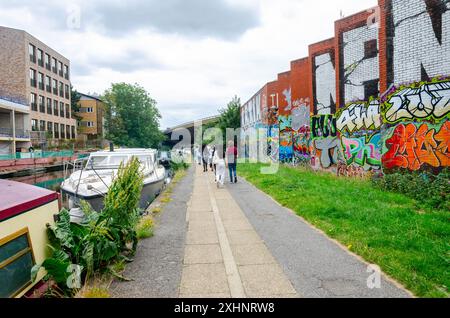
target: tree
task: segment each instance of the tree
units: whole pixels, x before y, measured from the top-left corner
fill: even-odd
[[[81,94],[76,90],[74,89],[72,85],[71,86],[71,104],[72,118],[74,118],[78,121],[77,122],[81,121],[82,118],[78,115],[77,114],[80,110],[79,102],[81,98]]]
[[[156,106],[156,101],[152,99],[147,91],[137,84],[134,85],[123,83],[112,84],[111,88],[104,93],[103,100],[106,106],[105,117],[106,125],[106,138],[120,146],[150,148],[156,148],[164,138],[159,128],[159,121],[161,116]]]
[[[221,129],[223,138],[226,138],[226,129],[230,128],[235,130],[241,127],[241,102],[239,97],[235,96],[228,104],[226,108],[218,110],[220,114],[219,121],[217,127]]]

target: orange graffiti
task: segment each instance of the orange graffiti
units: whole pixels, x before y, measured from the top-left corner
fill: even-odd
[[[413,123],[406,125],[401,124],[396,127],[391,138],[386,140],[386,144],[389,150],[383,157],[383,163],[386,169],[399,168],[405,168],[415,171],[420,169],[422,165],[427,164],[433,167],[445,167],[450,166],[450,156],[447,151],[450,145],[450,122],[446,121],[437,134],[435,128],[429,128],[428,124],[422,124],[418,127]]]

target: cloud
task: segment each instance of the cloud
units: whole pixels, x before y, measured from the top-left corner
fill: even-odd
[[[120,0],[96,1],[91,12],[95,12],[96,18],[91,19],[101,24],[109,34],[125,36],[131,32],[151,28],[157,32],[178,34],[191,37],[212,37],[229,40],[237,39],[248,30],[259,25],[259,17],[257,11],[235,5],[231,5],[224,0],[163,0],[149,0],[145,1],[133,0],[124,1]]]

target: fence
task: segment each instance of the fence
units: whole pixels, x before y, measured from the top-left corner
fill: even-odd
[[[0,155],[0,160],[10,160],[29,159],[52,158],[63,157],[73,157],[75,152],[71,151],[47,152],[39,151],[35,151],[37,152],[27,153],[19,153],[7,155]],[[81,157],[85,156],[87,155],[79,155],[81,159]]]

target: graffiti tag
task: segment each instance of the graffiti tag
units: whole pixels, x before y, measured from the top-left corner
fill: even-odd
[[[364,103],[355,103],[351,104],[341,112],[337,119],[337,129],[342,132],[343,131],[353,132],[357,130],[366,129],[378,129],[381,127],[382,123],[380,111],[380,106],[378,101],[374,100],[368,104]]]

